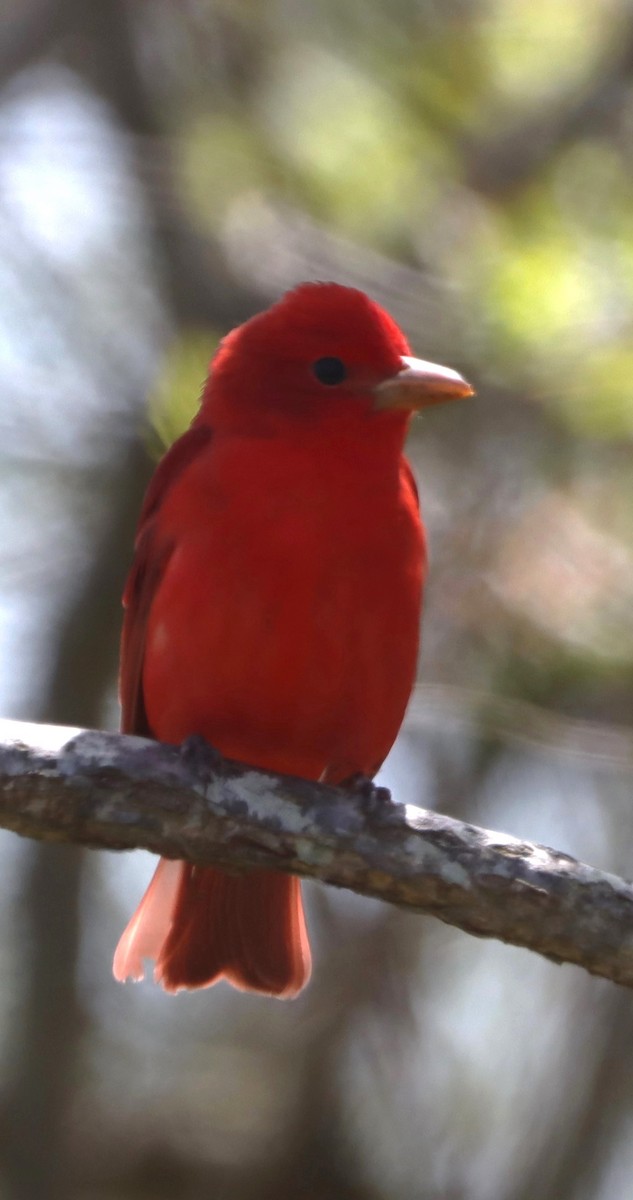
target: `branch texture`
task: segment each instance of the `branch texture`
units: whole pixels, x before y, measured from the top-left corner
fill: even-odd
[[[473,934],[494,937],[535,951],[557,962],[569,962],[633,988],[633,887],[618,878],[585,865],[564,854],[419,809],[384,801],[368,805],[362,795],[269,773],[221,759],[193,742],[177,748],[130,736],[0,721],[0,826],[33,838],[72,842],[105,849],[143,848],[170,857],[237,870],[260,867],[289,871],[432,915]]]

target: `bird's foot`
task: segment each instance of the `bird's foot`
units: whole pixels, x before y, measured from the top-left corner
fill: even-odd
[[[375,784],[371,778],[358,773],[344,781],[341,786],[358,798],[360,805],[365,816],[376,819],[388,819],[398,807],[393,801],[389,789]]]
[[[194,734],[187,737],[181,744],[179,748],[180,757],[189,769],[195,774],[197,781],[206,786],[216,779],[222,768],[225,761],[222,756],[202,735]]]

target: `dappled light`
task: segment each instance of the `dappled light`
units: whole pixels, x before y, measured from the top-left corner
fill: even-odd
[[[416,417],[408,443],[431,547],[419,674],[401,736],[379,775],[397,799],[554,848],[629,879],[633,873],[633,208],[631,200],[633,17],[626,0],[414,0],[258,5],[238,0],[7,1],[0,35],[0,717],[115,729],[120,600],[144,488],[159,456],[188,425],[198,405],[209,362],[224,334],[304,279],[334,280],[363,289],[393,314],[421,359],[448,363],[474,384],[477,396]],[[22,841],[0,836],[0,1063],[0,1194],[10,1200],[207,1200],[625,1200],[631,1191],[632,1013],[629,991],[498,942],[483,942],[426,917],[318,884],[304,887],[314,973],[301,997],[284,1003],[219,987],[167,997],[149,981],[120,987],[109,972],[116,941],[155,867],[146,852],[109,854]]]

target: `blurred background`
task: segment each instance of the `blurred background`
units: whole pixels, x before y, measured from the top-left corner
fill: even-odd
[[[8,717],[115,729],[119,599],[142,493],[156,457],[192,416],[210,356],[223,333],[305,277],[360,285],[387,306],[409,333],[416,353],[460,368],[477,385],[477,399],[420,418],[410,444],[433,548],[419,682],[401,740],[382,773],[397,797],[547,844],[629,877],[633,870],[633,10],[628,0],[26,0],[3,0],[0,44],[0,713]],[[0,1198],[10,1200],[278,1200],[628,1200],[633,1176],[633,998],[611,984],[331,888],[307,887],[316,969],[309,991],[293,1004],[241,996],[226,988],[169,999],[149,983],[121,988],[110,975],[114,945],[153,868],[150,856],[102,854],[27,843],[5,833],[0,839]]]

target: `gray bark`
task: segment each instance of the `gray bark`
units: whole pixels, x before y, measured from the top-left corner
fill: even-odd
[[[369,801],[363,794],[273,774],[225,760],[188,743],[182,749],[131,736],[0,721],[0,826],[31,837],[110,849],[144,848],[169,857],[236,871],[257,867],[285,870],[438,917],[473,934],[493,937],[534,950],[557,962],[570,962],[624,985],[633,987],[633,888],[622,879],[587,866],[562,853],[420,809],[393,804],[385,792]]]

